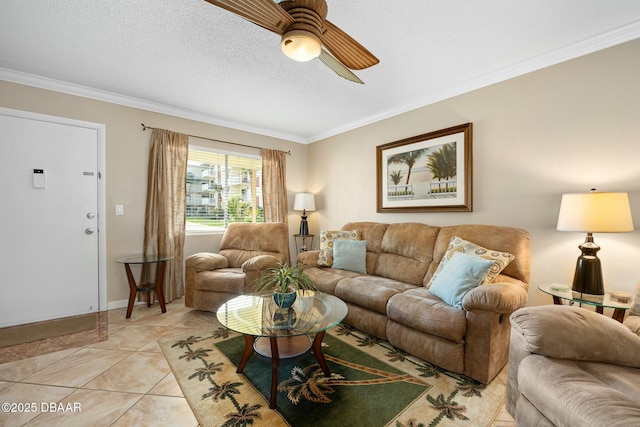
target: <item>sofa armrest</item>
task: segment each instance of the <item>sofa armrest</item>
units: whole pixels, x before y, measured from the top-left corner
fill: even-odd
[[[185,307],[195,307],[194,302],[194,295],[196,284],[196,277],[200,272],[207,271],[211,271],[223,268],[227,268],[229,265],[228,259],[219,254],[213,253],[203,253],[205,252],[191,255],[185,259]]]
[[[517,311],[511,315],[512,334],[517,334],[521,336],[527,352],[560,359],[600,362],[636,368],[640,368],[640,337],[632,332],[629,328],[615,320],[586,309],[574,307],[554,305],[529,307]]]
[[[638,315],[629,315],[625,321],[624,320],[624,325],[630,329],[631,331],[637,335],[640,335],[640,316]]]
[[[509,283],[492,283],[490,284],[482,285],[475,288],[468,292],[463,299],[462,306],[465,311],[478,310],[484,310],[502,313],[511,313],[521,308],[526,304],[528,297],[526,290],[520,286]]]
[[[197,253],[186,258],[185,263],[186,268],[192,268],[196,273],[201,271],[214,270],[224,268],[228,268],[229,264],[228,260],[223,256],[219,254],[213,253]]]
[[[317,250],[302,252],[298,255],[297,260],[297,264],[303,264],[309,267],[317,267],[318,265],[317,263],[319,254],[319,250]]]
[[[274,268],[281,264],[281,260],[276,257],[271,255],[261,255],[250,258],[242,264],[242,269],[245,274],[245,282],[244,293],[253,292],[254,283],[262,275],[264,271],[270,268]]]

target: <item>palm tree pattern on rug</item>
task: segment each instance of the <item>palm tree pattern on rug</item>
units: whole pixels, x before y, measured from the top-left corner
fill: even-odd
[[[347,324],[343,324],[338,327],[338,335],[351,335],[357,338],[358,346],[365,347],[381,346],[387,349],[388,361],[406,361],[414,364],[421,377],[437,378],[441,375],[449,376],[457,381],[455,388],[447,398],[442,393],[435,397],[427,393],[426,398],[433,408],[440,411],[439,415],[427,424],[419,422],[415,419],[408,420],[406,424],[396,421],[396,427],[436,427],[444,417],[451,420],[458,419],[466,421],[470,419],[464,415],[467,410],[465,406],[458,403],[453,399],[461,391],[465,397],[482,397],[482,391],[486,386],[468,377],[450,372],[430,363],[410,357],[407,353],[394,347],[387,342],[362,332]]]
[[[211,350],[203,349],[192,350],[192,345],[209,337],[204,338],[191,336],[186,339],[177,342],[171,346],[186,349],[185,354],[179,359],[194,360],[199,360],[203,362],[204,367],[196,369],[189,379],[197,379],[200,381],[208,380],[211,384],[208,392],[202,395],[202,399],[211,399],[215,401],[227,399],[232,402],[238,412],[227,414],[227,422],[223,423],[223,427],[241,427],[253,425],[253,421],[262,417],[257,411],[263,405],[256,404],[252,405],[248,404],[241,405],[235,397],[240,394],[239,387],[244,384],[241,382],[226,382],[220,385],[214,380],[214,376],[222,370],[223,363],[208,363],[206,358]],[[211,337],[224,339],[229,338],[230,332],[228,329],[221,327],[214,331]]]
[[[436,417],[426,420],[411,418],[396,422],[395,427],[434,427],[440,424],[443,419],[468,421],[466,406],[457,402],[456,398],[459,394],[468,398],[474,397],[482,398],[482,391],[486,386],[465,376],[453,373],[414,357],[384,341],[358,330],[347,324],[341,324],[335,330],[337,335],[351,336],[355,339],[358,347],[380,347],[385,349],[388,362],[407,362],[413,365],[419,377],[436,379],[444,375],[455,381],[455,388],[448,396],[426,394],[425,399],[432,408],[438,412]],[[215,402],[226,400],[233,404],[235,411],[227,414],[223,427],[241,427],[253,425],[261,418],[260,410],[264,405],[253,403],[242,403],[241,394],[242,381],[228,381],[220,384],[215,378],[226,363],[220,362],[209,363],[207,358],[214,349],[194,348],[194,344],[210,338],[223,339],[238,335],[221,326],[207,337],[191,336],[176,342],[170,347],[182,349],[186,352],[178,358],[190,361],[199,361],[203,364],[189,376],[189,380],[207,381],[210,385],[208,391],[200,396],[202,400],[210,399]],[[385,383],[402,381],[427,384],[414,376],[376,369],[350,362],[325,354],[326,360],[375,375],[376,379],[349,380],[338,374],[333,373],[330,377],[325,377],[319,365],[314,364],[304,367],[294,367],[289,378],[279,383],[278,390],[285,393],[290,403],[297,404],[303,400],[320,403],[331,403],[331,395],[339,388],[370,383]]]

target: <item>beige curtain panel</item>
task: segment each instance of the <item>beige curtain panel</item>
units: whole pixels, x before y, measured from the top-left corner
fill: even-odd
[[[155,254],[173,256],[172,260],[167,264],[163,285],[165,301],[169,302],[184,295],[183,264],[185,229],[186,201],[186,173],[188,156],[189,136],[161,129],[153,129],[151,136],[151,145],[149,158],[144,243],[144,255],[150,255]],[[149,282],[149,278],[155,272],[155,268],[143,272],[143,283]]]
[[[265,222],[279,222],[288,224],[288,208],[286,184],[286,157],[287,153],[277,150],[261,149],[262,156],[263,192]]]

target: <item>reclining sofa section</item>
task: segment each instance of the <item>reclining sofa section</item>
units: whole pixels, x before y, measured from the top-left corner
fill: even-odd
[[[386,224],[371,222],[353,222],[343,225],[341,231],[359,231],[360,240],[366,240],[366,273],[334,268],[318,264],[319,250],[300,253],[297,261],[308,266],[305,271],[316,283],[320,291],[334,295],[345,301],[349,310],[345,322],[372,335],[389,341],[393,346],[450,371],[462,374],[486,384],[496,376],[508,361],[510,330],[509,315],[526,304],[530,277],[530,246],[529,233],[521,229],[488,225],[464,225],[440,227],[417,223]],[[489,283],[479,285],[466,293],[459,308],[450,305],[430,292],[431,280],[448,250],[454,236],[493,251],[512,254],[515,258]]]

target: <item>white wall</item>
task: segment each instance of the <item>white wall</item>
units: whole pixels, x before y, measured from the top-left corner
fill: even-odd
[[[316,194],[317,211],[309,215],[311,232],[339,227],[347,221],[366,220],[389,222],[413,221],[439,225],[470,223],[496,224],[528,229],[532,240],[532,272],[529,304],[551,304],[551,298],[537,291],[537,284],[549,282],[570,282],[584,234],[557,232],[555,228],[562,193],[584,191],[594,186],[600,191],[629,191],[636,231],[632,233],[595,235],[595,240],[602,248],[600,254],[607,288],[631,292],[640,278],[640,269],[635,267],[640,258],[640,81],[640,41],[634,41],[425,107],[312,144],[308,152],[308,190]],[[470,213],[376,213],[376,146],[467,122],[473,122],[473,141],[474,211]]]
[[[110,308],[117,306],[126,306],[129,290],[123,265],[115,263],[116,258],[139,253],[143,246],[145,209],[150,131],[143,132],[140,123],[152,126],[194,135],[291,152],[287,166],[287,176],[289,199],[292,204],[294,193],[306,190],[306,154],[307,146],[275,138],[263,136],[147,111],[13,83],[0,80],[0,106],[9,108],[98,123],[106,124],[106,178],[107,280],[107,298]],[[209,241],[213,250],[217,247],[219,236],[209,235],[187,240],[187,250],[209,247]],[[115,204],[124,204],[125,216],[115,216]],[[297,227],[297,222],[293,221],[290,228],[292,235]]]
[[[142,247],[149,133],[141,130],[140,123],[187,133],[265,147],[293,151],[287,167],[288,196],[291,204],[295,193],[307,190],[316,194],[317,211],[308,214],[311,232],[337,227],[351,220],[370,220],[386,222],[416,221],[437,225],[468,223],[498,224],[524,228],[530,231],[532,239],[532,282],[529,304],[551,303],[550,298],[537,292],[536,284],[553,281],[568,282],[572,277],[579,244],[585,237],[578,233],[562,233],[555,230],[561,194],[595,187],[602,191],[629,191],[636,228],[640,228],[640,78],[640,41],[634,41],[382,121],[307,146],[179,118],[21,85],[0,81],[0,106],[106,124],[107,281],[109,303],[126,299],[128,290],[122,266],[115,263],[115,258],[140,251]],[[467,122],[473,122],[474,213],[456,213],[376,214],[375,177],[375,147],[381,144]],[[640,258],[639,230],[632,233],[594,236],[602,248],[600,255],[608,288],[631,291],[640,278],[640,272],[634,265]],[[186,253],[218,248],[219,236],[188,237]],[[290,211],[290,233],[295,232],[299,223],[299,213]],[[114,204],[125,204],[125,216],[115,217]]]

